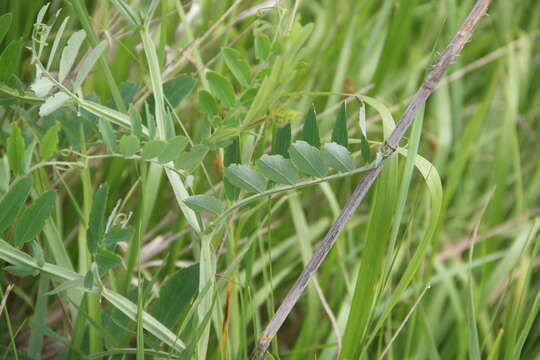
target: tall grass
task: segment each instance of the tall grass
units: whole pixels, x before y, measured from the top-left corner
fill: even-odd
[[[372,167],[380,147],[412,96],[473,5],[474,0],[294,1],[126,1],[51,1],[1,1],[0,5],[0,356],[6,359],[144,359],[244,359],[250,356],[262,332],[366,171]],[[342,234],[271,344],[266,358],[295,359],[376,358],[401,359],[537,359],[540,352],[538,250],[540,184],[539,149],[539,64],[540,4],[531,0],[516,2],[494,1],[473,38],[453,64]]]

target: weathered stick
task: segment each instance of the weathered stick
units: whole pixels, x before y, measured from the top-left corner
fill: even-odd
[[[402,138],[414,119],[418,110],[422,107],[426,100],[436,88],[443,75],[454,59],[461,51],[472,35],[481,18],[485,15],[491,0],[478,0],[461,27],[430,72],[408,106],[395,128],[379,151],[383,160],[373,169],[368,172],[357,186],[354,192],[340,215],[327,233],[321,244],[285,298],[275,314],[261,335],[257,346],[252,353],[251,360],[262,358],[273,338],[306,288],[308,283],[332,248],[336,240],[346,224],[361,202],[381,171],[385,163],[385,159],[395,152]]]

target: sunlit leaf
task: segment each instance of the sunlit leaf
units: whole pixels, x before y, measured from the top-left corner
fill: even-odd
[[[40,106],[39,113],[41,117],[47,116],[61,107],[70,99],[70,96],[64,92],[59,92],[47,98],[45,102]]]
[[[80,91],[80,88],[83,82],[86,78],[97,61],[107,47],[107,42],[103,39],[97,46],[89,51],[84,59],[81,64],[77,72],[75,79],[73,83],[73,87],[76,91]]]
[[[59,68],[58,81],[63,82],[71,70],[76,59],[82,43],[86,37],[86,34],[84,30],[79,30],[71,35],[67,42],[67,44],[64,48],[61,55]]]

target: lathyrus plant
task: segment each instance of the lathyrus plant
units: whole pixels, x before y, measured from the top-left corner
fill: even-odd
[[[138,355],[157,354],[166,349],[168,356],[186,358],[194,354],[200,359],[206,358],[212,329],[222,341],[229,321],[223,308],[225,284],[215,281],[219,269],[221,277],[242,278],[239,264],[249,250],[249,243],[238,249],[229,241],[232,259],[226,268],[221,267],[216,255],[222,239],[232,236],[240,208],[256,202],[265,202],[273,195],[356,174],[370,169],[384,154],[372,156],[366,130],[365,105],[370,105],[383,116],[385,126],[392,127],[394,123],[385,106],[371,97],[358,98],[360,139],[349,139],[346,104],[341,105],[330,136],[320,136],[314,106],[305,114],[301,133],[292,133],[293,125],[302,117],[293,107],[301,96],[351,95],[331,93],[301,93],[296,76],[306,70],[304,46],[312,30],[312,24],[302,25],[277,10],[280,26],[272,30],[260,19],[253,30],[254,54],[251,64],[246,55],[233,48],[223,46],[217,56],[223,64],[217,70],[205,69],[195,55],[197,77],[178,73],[165,79],[151,30],[151,23],[159,1],[144,2],[135,10],[122,0],[112,0],[113,4],[142,44],[144,73],[138,76],[144,83],[125,83],[118,87],[121,97],[105,102],[86,90],[85,83],[107,51],[107,41],[92,41],[95,36],[89,28],[67,34],[68,17],[62,18],[60,11],[52,13],[46,4],[39,12],[33,28],[30,48],[34,79],[27,89],[14,71],[10,77],[2,76],[0,87],[3,103],[20,114],[21,122],[12,122],[3,157],[0,161],[0,190],[3,194],[0,203],[0,258],[10,264],[5,270],[17,276],[40,276],[45,281],[40,290],[42,296],[65,295],[73,327],[71,357],[80,355],[80,345],[85,337],[85,319],[91,323],[88,334],[89,352],[94,354],[127,346],[132,336],[137,335]],[[158,189],[164,173],[179,208],[191,230],[196,264],[169,276],[156,293],[145,280],[138,265],[141,243],[156,205]],[[134,164],[138,177],[110,212],[111,190],[105,179],[93,178],[90,162],[119,158]],[[77,215],[75,260],[62,235],[62,220],[56,212],[62,201],[67,201]],[[177,111],[182,101],[196,91],[196,107],[189,110],[196,114],[198,135],[183,120],[187,115]],[[82,189],[83,204],[75,197],[66,176],[78,173]],[[37,326],[33,332],[30,352],[38,353],[45,328]],[[209,157],[217,160],[218,180],[222,186],[215,186],[207,167]],[[126,203],[138,195],[138,211],[126,211]],[[129,290],[133,274],[139,278],[138,288]],[[16,44],[6,47],[2,59],[9,56]],[[361,144],[356,155],[350,151],[351,143]],[[48,291],[46,280],[53,279],[57,287]],[[127,244],[124,257],[120,255],[119,244]],[[185,19],[183,8],[179,7],[180,18]],[[102,298],[111,305],[102,307]],[[226,298],[236,297],[227,290]],[[180,65],[171,72],[179,73]]]

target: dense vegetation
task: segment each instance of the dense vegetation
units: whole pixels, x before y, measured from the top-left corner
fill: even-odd
[[[0,7],[0,357],[6,359],[153,359],[248,359],[263,330],[364,175],[384,158],[384,142],[425,76],[472,9],[474,0],[293,1],[231,0],[86,0],[3,0]],[[540,125],[539,2],[494,0],[471,40],[451,66],[395,153],[385,160],[384,169],[271,344],[266,359],[481,359],[540,359],[540,280],[539,275]]]

